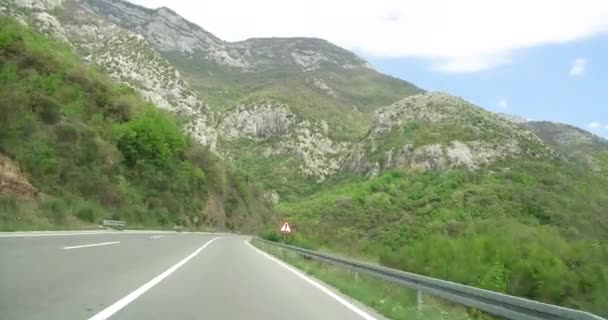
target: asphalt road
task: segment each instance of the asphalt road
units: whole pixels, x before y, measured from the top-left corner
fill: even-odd
[[[57,319],[65,320],[76,319],[206,319],[230,320],[235,319],[271,320],[346,319],[384,319],[379,315],[317,280],[313,280],[291,267],[252,247],[245,237],[212,234],[134,233],[121,232],[96,234],[54,233],[17,235],[0,233],[0,320]]]

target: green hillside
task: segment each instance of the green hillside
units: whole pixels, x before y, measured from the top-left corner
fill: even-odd
[[[66,46],[52,42],[3,17],[0,22],[0,152],[19,164],[29,181],[40,193],[32,199],[19,194],[0,194],[0,229],[45,228],[91,225],[105,218],[124,219],[130,226],[167,227],[179,225],[247,230],[256,230],[273,211],[262,200],[262,192],[210,151],[196,144],[182,132],[177,119],[144,102],[129,88],[113,84],[107,77],[81,63]]]
[[[416,173],[396,170],[385,173],[371,180],[357,178],[331,184],[313,196],[281,205],[281,210],[297,230],[296,243],[315,247],[322,246],[352,255],[378,259],[383,264],[409,271],[556,304],[590,310],[604,315],[608,314],[608,216],[604,213],[608,202],[608,182],[605,178],[579,171],[565,164],[547,161],[508,161],[476,172],[460,169],[437,172]]]
[[[578,308],[605,315],[608,310],[608,216],[605,211],[608,201],[608,153],[597,154],[598,168],[593,170],[569,161],[568,157],[550,148],[528,130],[460,99],[443,93],[428,93],[408,97],[376,112],[367,136],[354,146],[344,161],[341,173],[320,185],[314,194],[298,199],[288,199],[278,207],[296,229],[295,244],[318,247],[376,261],[395,268],[564,306]]]

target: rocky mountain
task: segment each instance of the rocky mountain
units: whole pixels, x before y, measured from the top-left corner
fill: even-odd
[[[221,66],[232,67],[241,71],[259,71],[265,69],[274,69],[280,67],[294,67],[302,71],[317,70],[326,65],[333,65],[347,69],[352,69],[369,66],[364,60],[349,52],[320,39],[293,38],[285,39],[251,39],[244,41],[232,43],[224,41],[183,18],[171,10],[165,7],[153,10],[141,7],[124,1],[102,0],[82,0],[84,5],[99,16],[105,17],[110,21],[144,36],[158,51],[179,53],[200,58]]]
[[[390,106],[381,108],[375,114],[368,136],[354,147],[354,151],[342,162],[342,169],[349,172],[355,172],[375,176],[382,170],[397,168],[412,170],[443,170],[457,167],[475,170],[501,160],[517,157],[541,158],[559,158],[558,154],[542,142],[537,136],[513,123],[471,104],[460,98],[443,93],[427,93],[408,97]]]
[[[117,81],[133,88],[144,98],[158,107],[179,114],[186,131],[199,142],[210,147],[267,188],[271,199],[296,197],[313,192],[319,183],[342,173],[374,176],[386,169],[440,170],[460,167],[474,170],[506,159],[520,157],[560,157],[556,154],[572,152],[555,144],[562,140],[551,133],[547,136],[521,118],[487,112],[460,99],[441,93],[427,93],[411,84],[379,73],[361,58],[324,40],[311,38],[258,38],[235,42],[224,41],[166,8],[149,9],[119,0],[0,0],[0,10],[68,44],[87,62],[96,66]]]
[[[147,100],[161,108],[173,111],[182,117],[187,131],[201,142],[272,187],[276,181],[266,181],[277,168],[266,164],[274,161],[288,165],[289,177],[283,184],[287,185],[296,180],[303,183],[323,181],[338,171],[340,161],[349,145],[365,135],[371,111],[422,90],[408,83],[376,72],[361,58],[324,40],[307,38],[283,38],[253,39],[232,43],[221,40],[166,8],[148,9],[123,1],[97,0],[2,0],[0,7],[5,12],[33,26],[55,38],[69,43],[84,60],[99,67],[114,79],[135,89]],[[250,159],[245,155],[253,155],[255,159]]]
[[[216,115],[216,127],[219,132],[218,152],[264,181],[274,174],[278,168],[267,163],[289,163],[282,175],[291,177],[283,181],[265,181],[269,187],[276,188],[277,184],[286,185],[294,181],[322,181],[337,172],[340,160],[349,145],[365,134],[369,113],[378,108],[421,90],[406,82],[383,75],[373,70],[367,62],[350,52],[321,39],[305,38],[259,38],[231,43],[218,38],[166,8],[150,10],[124,1],[88,1],[84,4],[94,13],[124,28],[141,35],[164,57],[180,70],[192,87],[210,104]]]
[[[548,145],[557,150],[567,158],[583,163],[596,169],[602,164],[598,161],[597,156],[602,153],[608,152],[608,140],[602,138],[582,129],[570,125],[559,123],[544,121],[530,121],[522,124],[522,125],[532,131]]]

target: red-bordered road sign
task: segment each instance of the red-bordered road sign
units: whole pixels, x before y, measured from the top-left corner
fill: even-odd
[[[291,227],[288,222],[289,221],[285,221],[282,226],[280,230],[283,233],[291,233],[292,231]]]

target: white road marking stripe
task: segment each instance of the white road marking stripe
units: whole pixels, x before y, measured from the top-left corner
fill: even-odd
[[[352,311],[364,319],[369,320],[377,320],[377,319],[346,300],[319,283],[310,278],[298,270],[289,265],[273,256],[257,248],[252,245],[246,239],[245,243],[252,248],[269,259],[275,262],[283,267],[287,269],[302,279],[315,287]]]
[[[110,245],[117,244],[121,243],[118,241],[116,242],[109,242],[93,244],[83,245],[77,246],[65,247],[62,249],[67,250],[76,249],[81,248],[92,247]]]
[[[159,235],[150,237],[148,238],[152,239],[156,239],[164,237],[163,235]]]
[[[62,236],[92,235],[98,235],[131,234],[159,234],[157,233],[175,234],[175,231],[141,230],[125,230],[123,231],[76,231],[71,233],[67,232],[54,231],[50,232],[0,232],[0,238],[9,238],[32,237]],[[235,234],[225,233],[197,232],[182,232],[182,234],[214,235],[232,236]]]
[[[218,237],[210,240],[187,257],[175,265],[165,271],[140,287],[126,296],[105,309],[92,317],[88,320],[103,320],[107,319],[123,308],[166,278],[196,256],[210,244],[214,241],[222,237]]]
[[[0,238],[26,237],[36,237],[57,236],[65,236],[86,235],[95,235],[112,234],[116,234],[113,232],[80,232],[76,233],[30,233],[8,234],[0,234]]]

